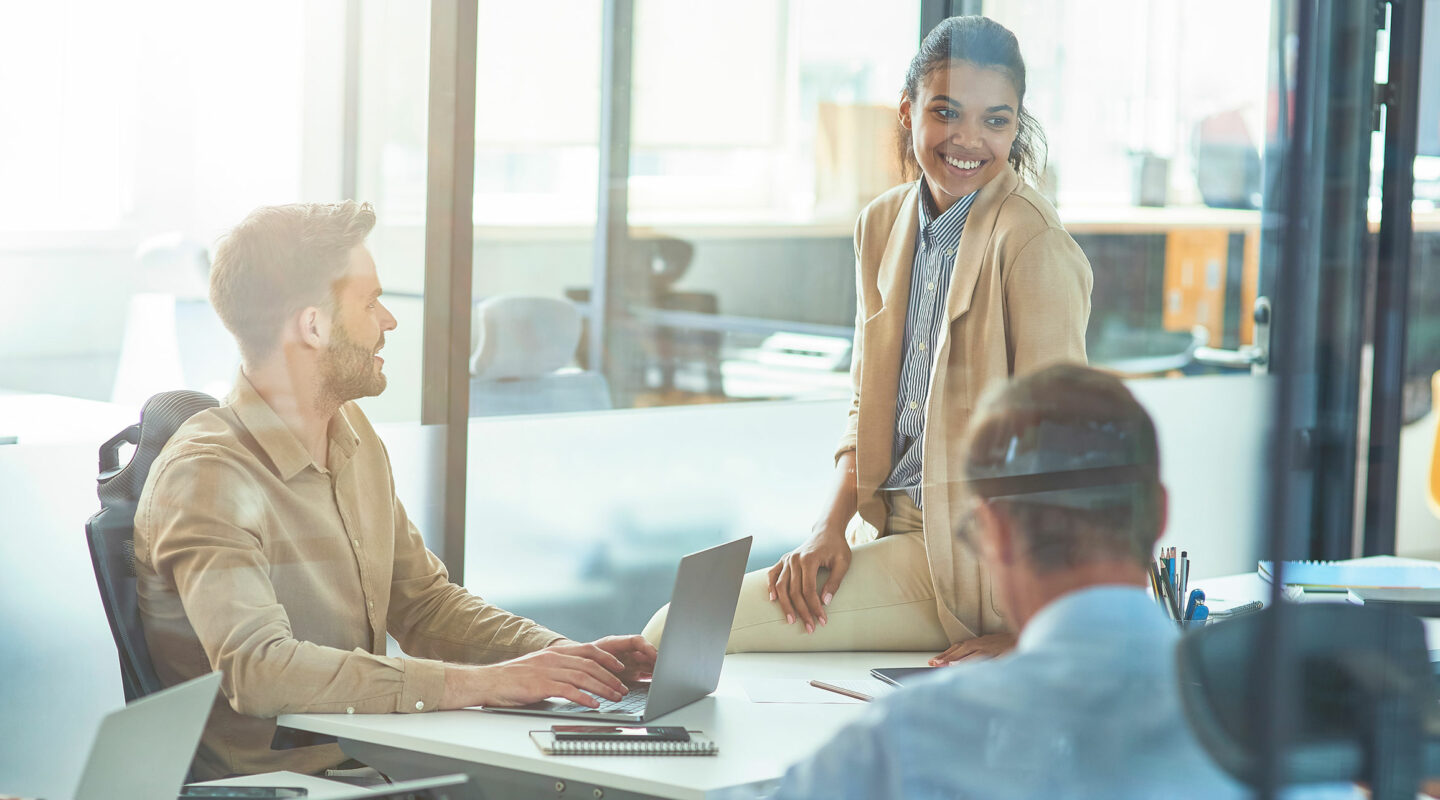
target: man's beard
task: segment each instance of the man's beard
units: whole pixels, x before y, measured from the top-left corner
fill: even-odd
[[[379,395],[386,387],[386,377],[376,366],[373,356],[384,343],[383,333],[377,347],[369,348],[352,340],[338,318],[332,329],[332,340],[319,361],[322,403],[337,405],[359,398]]]

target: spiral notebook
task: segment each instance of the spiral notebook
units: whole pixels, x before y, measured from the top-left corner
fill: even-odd
[[[690,731],[690,741],[631,741],[577,740],[557,741],[550,730],[534,730],[529,732],[532,740],[541,751],[549,755],[718,755],[718,746],[699,731]]]
[[[1386,563],[1351,563],[1320,561],[1286,561],[1284,567],[1284,581],[1287,586],[1302,586],[1312,589],[1339,591],[1354,587],[1383,588],[1440,588],[1440,566]],[[1272,582],[1272,564],[1268,561],[1260,561],[1258,569],[1259,576],[1267,582]]]

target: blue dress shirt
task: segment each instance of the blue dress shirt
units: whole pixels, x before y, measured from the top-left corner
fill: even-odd
[[[1107,585],[1066,594],[1041,610],[1025,627],[1012,654],[990,661],[956,665],[873,704],[861,719],[845,728],[813,757],[789,769],[775,798],[853,798],[857,800],[955,798],[1104,798],[1114,800],[1149,798],[1225,800],[1252,795],[1216,767],[1189,730],[1176,686],[1175,645],[1179,631],[1142,589]],[[1350,786],[1303,792],[1305,797],[1355,797]]]

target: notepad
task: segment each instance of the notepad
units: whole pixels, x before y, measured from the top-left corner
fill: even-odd
[[[1320,561],[1286,561],[1284,565],[1284,581],[1287,586],[1303,586],[1308,588],[1341,590],[1354,587],[1375,588],[1440,588],[1440,567],[1429,565],[1348,563]],[[1271,582],[1272,562],[1260,561],[1257,573],[1267,582]]]
[[[1388,608],[1423,617],[1433,617],[1440,616],[1440,590],[1407,588],[1403,589],[1369,588],[1358,587],[1347,592],[1347,601],[1353,604]]]
[[[530,730],[530,737],[541,751],[549,755],[718,755],[718,746],[699,731],[690,731],[690,741],[671,741],[575,740],[557,741],[550,730]]]

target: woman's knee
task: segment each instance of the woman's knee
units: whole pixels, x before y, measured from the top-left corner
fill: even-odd
[[[644,628],[641,635],[654,646],[658,647],[668,617],[669,603],[658,609]]]

